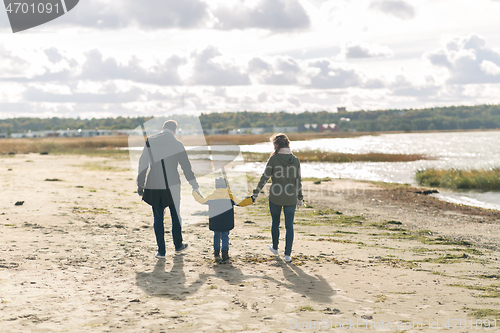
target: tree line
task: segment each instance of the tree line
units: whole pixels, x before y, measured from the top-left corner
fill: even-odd
[[[272,113],[244,111],[240,112],[205,113],[198,116],[203,129],[232,129],[256,127],[266,127],[299,126],[305,124],[337,124],[342,131],[354,130],[359,131],[411,131],[434,130],[487,129],[500,129],[500,105],[477,105],[475,106],[461,106],[439,107],[420,109],[397,109],[372,111],[308,112],[297,113],[279,112]],[[0,133],[12,133],[17,132],[69,129],[134,129],[153,117],[128,117],[84,119],[76,118],[55,118],[13,118],[0,120]],[[180,125],[192,123],[193,116],[180,115],[173,117],[178,120]]]

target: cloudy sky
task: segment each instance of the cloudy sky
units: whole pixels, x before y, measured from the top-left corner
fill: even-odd
[[[56,20],[23,32],[12,34],[5,10],[0,9],[0,118],[29,116],[46,117],[94,117],[156,115],[180,107],[184,101],[193,103],[199,111],[286,111],[293,112],[325,110],[333,111],[341,105],[350,110],[363,110],[500,103],[500,36],[499,32],[500,0],[238,0],[230,1],[208,0],[81,0],[74,9]]]

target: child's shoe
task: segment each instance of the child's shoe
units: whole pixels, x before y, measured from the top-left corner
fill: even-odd
[[[291,262],[291,257],[287,255],[284,256],[284,261],[287,263]]]
[[[215,260],[220,259],[220,250],[214,250],[213,255],[214,253],[214,258]]]
[[[222,260],[228,260],[229,258],[228,251],[222,251]]]

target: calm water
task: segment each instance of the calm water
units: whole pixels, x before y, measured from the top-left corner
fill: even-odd
[[[292,142],[291,146],[292,150],[304,150],[308,149],[348,153],[366,153],[370,152],[400,154],[425,154],[436,159],[411,162],[385,163],[358,162],[352,163],[302,163],[302,172],[304,177],[326,177],[417,184],[414,177],[416,170],[424,168],[485,168],[500,167],[500,131],[493,132],[464,132],[442,133],[419,133],[389,134],[351,138],[339,138]],[[474,191],[456,192],[441,190],[438,197],[447,201],[500,210],[500,192],[478,192]],[[271,143],[241,146],[242,151],[261,152],[269,152],[273,149]],[[244,168],[249,171],[263,170],[264,163],[247,163]]]

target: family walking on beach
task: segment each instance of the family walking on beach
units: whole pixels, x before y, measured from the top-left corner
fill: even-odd
[[[253,195],[242,200],[235,197],[231,191],[226,178],[220,177],[215,180],[215,190],[205,198],[201,193],[185,149],[183,144],[175,138],[177,123],[173,120],[169,120],[164,123],[162,131],[158,134],[148,137],[140,158],[137,179],[138,193],[146,203],[152,206],[154,221],[154,228],[158,249],[156,257],[160,259],[165,258],[166,251],[165,246],[164,214],[165,208],[169,207],[172,223],[172,237],[176,252],[181,252],[187,248],[188,244],[183,242],[182,233],[182,220],[180,214],[180,196],[181,184],[178,168],[179,164],[186,178],[193,190],[193,195],[197,202],[209,205],[209,229],[214,232],[214,256],[217,261],[222,253],[222,260],[229,260],[229,233],[234,227],[234,206],[248,206],[255,202],[270,177],[272,182],[269,192],[269,208],[272,220],[271,233],[273,242],[268,248],[274,255],[278,255],[280,217],[283,210],[284,214],[286,232],[285,241],[284,260],[290,263],[294,234],[293,225],[295,210],[303,205],[300,165],[299,159],[292,154],[288,137],[281,133],[276,134],[271,137],[274,149],[257,186],[253,192]]]

